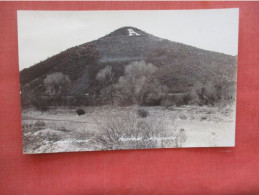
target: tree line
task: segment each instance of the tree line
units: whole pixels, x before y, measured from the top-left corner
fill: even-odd
[[[165,70],[145,61],[137,61],[129,63],[125,68],[123,75],[117,77],[112,66],[106,66],[97,73],[95,77],[96,81],[96,88],[94,95],[86,96],[89,94],[81,94],[72,97],[73,103],[67,101],[69,94],[69,90],[71,83],[69,76],[61,72],[57,72],[47,75],[43,82],[44,88],[44,95],[29,93],[29,96],[22,94],[22,105],[25,101],[35,107],[41,109],[48,105],[60,106],[73,104],[78,105],[104,104],[124,106],[130,105],[153,106],[159,105],[168,106],[174,106],[190,104],[205,105],[215,106],[221,103],[229,103],[234,102],[234,85],[228,85],[216,84],[209,81],[202,83],[198,81],[187,91],[177,94],[172,93],[172,87],[167,85],[161,78]]]

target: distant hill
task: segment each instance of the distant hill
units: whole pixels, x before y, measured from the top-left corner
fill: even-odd
[[[208,51],[168,40],[159,38],[134,27],[123,27],[97,40],[74,47],[66,50],[35,65],[20,72],[20,77],[21,89],[28,88],[40,93],[44,92],[43,80],[49,74],[56,72],[61,72],[68,75],[72,82],[69,92],[70,95],[89,93],[94,92],[96,85],[96,74],[104,67],[108,65],[112,66],[116,74],[116,78],[124,74],[124,67],[133,61],[143,60],[151,63],[157,66],[161,71],[160,77],[161,81],[169,86],[171,91],[180,92],[185,92],[189,90],[193,84],[197,81],[203,82],[207,81],[211,81],[215,83],[226,84],[236,83],[237,57],[215,52]]]

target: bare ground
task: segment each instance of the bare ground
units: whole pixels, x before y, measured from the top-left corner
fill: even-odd
[[[112,107],[105,106],[101,107],[83,107],[87,114],[79,116],[75,113],[75,108],[56,108],[51,109],[46,112],[42,112],[32,109],[23,110],[22,115],[23,140],[24,148],[24,153],[42,153],[57,152],[80,151],[85,151],[102,150],[96,138],[97,136],[102,137],[102,133],[98,124],[103,123],[107,123],[113,119],[119,118],[127,113],[136,113],[139,107],[135,106],[127,107]],[[150,113],[146,118],[142,119],[135,118],[136,122],[140,120],[149,123],[154,121],[158,121],[166,125],[166,130],[167,134],[162,134],[168,136],[177,134],[169,134],[172,132],[183,132],[186,138],[179,143],[169,144],[162,144],[150,145],[150,147],[207,147],[234,146],[235,142],[235,108],[228,106],[223,108],[211,107],[184,106],[182,107],[171,107],[167,108],[161,107],[141,107]],[[155,134],[156,138],[163,135]],[[119,146],[112,149],[118,149]]]

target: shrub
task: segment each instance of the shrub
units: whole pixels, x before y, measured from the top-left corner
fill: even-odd
[[[158,80],[156,75],[158,68],[152,64],[144,61],[136,61],[132,62],[125,67],[124,75],[119,77],[117,84],[115,86],[117,100],[120,104],[125,105],[130,105],[134,104],[141,105],[160,105],[162,100],[166,95],[168,90],[166,86],[165,86]]]
[[[188,105],[189,103],[192,99],[191,95],[189,93],[185,95],[184,94],[182,101],[184,105]]]
[[[96,122],[99,132],[96,136],[95,140],[95,144],[98,150],[106,150],[129,149],[137,149],[158,148],[181,147],[183,142],[186,140],[185,133],[184,131],[179,131],[174,127],[170,129],[169,123],[171,120],[168,121],[167,119],[162,117],[160,120],[153,118],[140,118],[134,113],[128,113],[124,114],[120,114],[119,116],[115,116],[111,115],[102,117],[102,122]]]
[[[22,121],[22,128],[23,134],[31,131],[34,129],[34,124],[31,120],[30,122],[25,121],[27,122]]]
[[[174,106],[173,102],[168,99],[166,99],[162,101],[162,106],[165,106],[163,107],[168,108]]]
[[[178,133],[178,135],[175,142],[176,146],[177,147],[181,147],[184,142],[186,142],[187,138],[186,133],[185,135],[185,131],[182,127],[177,133]]]
[[[57,127],[56,130],[62,131],[64,132],[68,132],[71,131],[66,128],[67,127],[62,126],[61,127]]]
[[[73,99],[72,105],[76,106],[80,106],[88,104],[87,103],[87,99],[85,95],[82,95],[78,94],[80,95],[75,95]]]
[[[44,85],[46,89],[45,93],[46,95],[54,97],[52,100],[57,106],[62,106],[60,105],[65,104],[64,99],[68,91],[68,89],[71,83],[71,81],[68,75],[66,75],[60,72],[56,72],[46,76],[46,77],[44,80]]]
[[[186,120],[187,118],[187,116],[183,113],[181,113],[179,117],[181,120]]]
[[[44,153],[48,151],[53,151],[53,144],[58,141],[62,139],[63,134],[56,131],[52,131],[52,132],[48,130],[43,130],[32,133],[27,133],[23,134],[23,149],[25,153]]]
[[[77,115],[80,115],[78,116],[83,115],[85,114],[85,111],[82,109],[77,109],[76,111]]]
[[[207,117],[203,116],[202,116],[200,120],[202,121],[207,119]]]
[[[147,118],[145,117],[149,116],[149,112],[147,110],[143,109],[138,109],[137,112],[138,116],[142,118]]]
[[[105,102],[109,101],[112,105],[114,104],[115,92],[115,76],[114,71],[113,71],[111,66],[107,66],[101,70],[97,73],[96,78],[99,82],[99,84],[101,87],[100,94],[100,98]]]
[[[38,120],[38,122],[37,120],[34,124],[34,127],[37,129],[43,129],[46,125],[47,124],[43,121]]]
[[[37,109],[43,112],[48,110],[49,109],[47,101],[39,96],[34,95],[36,96],[32,97],[31,102],[32,105]]]

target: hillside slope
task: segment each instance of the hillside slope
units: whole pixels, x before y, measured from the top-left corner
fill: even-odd
[[[208,51],[164,39],[159,38],[133,27],[123,27],[97,40],[68,49],[29,68],[25,69],[20,72],[20,78],[21,88],[29,88],[39,93],[43,93],[45,89],[43,83],[44,78],[49,74],[56,72],[61,72],[68,75],[72,82],[69,92],[71,95],[76,94],[81,94],[93,91],[96,85],[95,76],[99,70],[108,65],[112,66],[117,78],[124,74],[124,67],[133,61],[143,60],[152,63],[161,69],[162,75],[160,79],[175,91],[182,92],[186,91],[197,81],[203,82],[210,81],[223,84],[236,82],[236,77],[237,61],[236,57],[215,52]]]

